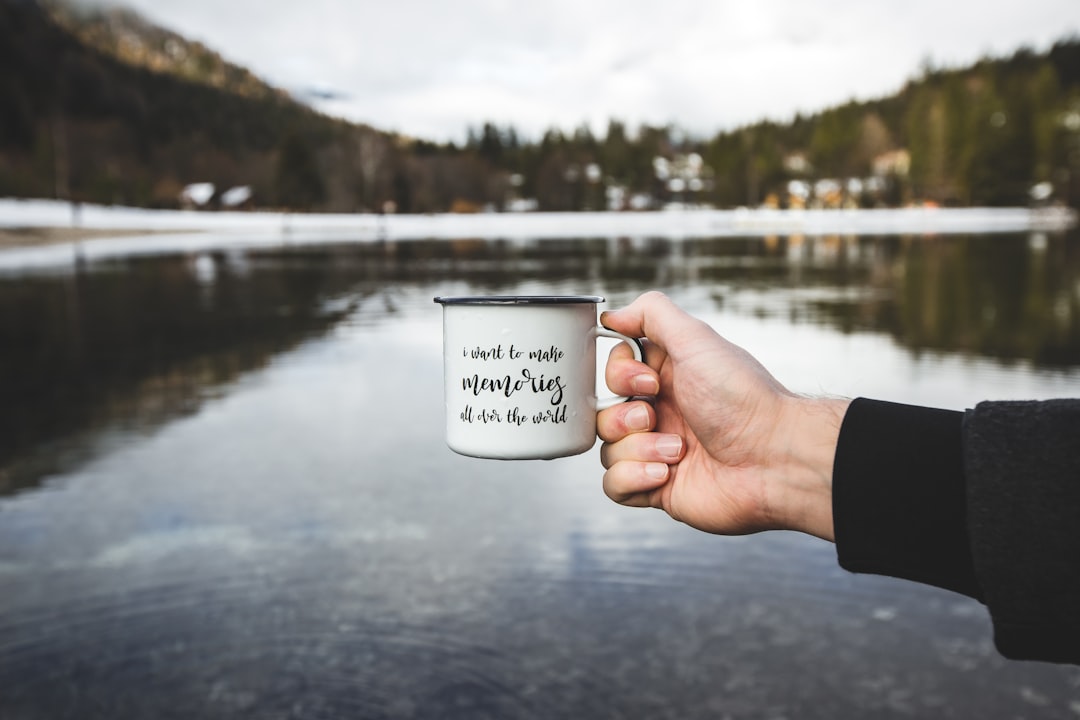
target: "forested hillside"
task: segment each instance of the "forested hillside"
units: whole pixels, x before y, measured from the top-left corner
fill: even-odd
[[[724,183],[719,195],[727,202],[754,201],[755,193],[772,192],[792,176],[835,177],[864,177],[876,174],[887,176],[891,202],[923,200],[962,205],[1024,205],[1030,200],[1029,191],[1037,183],[1051,183],[1051,196],[1077,206],[1080,192],[1080,39],[1057,42],[1045,55],[1022,49],[1009,58],[982,61],[967,69],[927,69],[894,96],[871,102],[851,103],[782,125],[767,123],[719,135],[708,144],[708,153]],[[802,157],[806,168],[790,161]]]
[[[384,133],[324,117],[279,92],[249,92],[127,62],[99,48],[89,46],[67,31],[36,0],[0,0],[0,94],[4,110],[0,114],[0,195],[71,198],[77,200],[145,206],[176,206],[183,185],[206,180],[222,188],[251,184],[257,204],[299,208],[322,207],[351,211],[374,197],[393,170],[394,143]],[[167,44],[170,36],[162,34],[157,40]]]
[[[853,102],[784,123],[762,122],[706,138],[692,138],[672,127],[628,127],[614,119],[601,137],[584,126],[569,132],[554,128],[538,140],[522,139],[513,128],[478,122],[462,146],[397,136],[321,115],[205,48],[123,10],[75,13],[60,0],[0,0],[0,196],[45,197],[156,207],[175,207],[188,183],[210,182],[220,191],[235,186],[251,186],[253,206],[344,212],[393,209],[402,212],[523,208],[558,210],[659,207],[671,202],[725,207],[766,203],[782,206],[864,206],[930,202],[955,205],[1023,205],[1035,201],[1080,204],[1080,39],[1061,40],[1045,54],[1027,50],[960,69],[927,69],[892,96],[869,102]]]

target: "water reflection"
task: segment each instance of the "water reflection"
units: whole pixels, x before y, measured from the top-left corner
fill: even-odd
[[[885,333],[914,352],[930,350],[1028,362],[1036,367],[1063,368],[1080,365],[1080,243],[1075,236],[830,237],[719,238],[708,240],[635,239],[413,241],[160,257],[94,263],[67,274],[0,278],[0,395],[7,412],[0,414],[0,493],[27,486],[83,457],[105,429],[146,428],[198,408],[203,398],[310,338],[323,335],[347,317],[361,323],[380,323],[397,312],[395,295],[406,289],[431,285],[444,292],[579,292],[584,288],[628,298],[644,288],[689,289],[707,293],[715,307],[727,313],[833,327],[843,332]]]
[[[288,271],[249,272],[244,264],[223,256],[202,255],[197,257],[113,262],[68,275],[5,278],[0,284],[0,395],[5,412],[0,415],[0,492],[13,490],[59,469],[86,448],[77,443],[55,447],[60,440],[104,428],[146,428],[196,409],[204,396],[314,335],[321,334],[347,314],[349,309],[330,302],[352,286],[352,279],[303,262],[290,264]]]
[[[267,250],[86,263],[77,273],[9,275],[0,280],[0,478],[0,716],[21,718],[264,717],[839,717],[1072,715],[1079,699],[1080,676],[1067,669],[1007,663],[993,654],[985,612],[973,602],[940,591],[842,573],[829,545],[788,533],[719,541],[671,522],[661,514],[620,509],[601,495],[596,452],[554,462],[493,463],[452,455],[443,443],[440,315],[431,297],[454,293],[601,293],[619,305],[647,287],[659,287],[751,348],[798,390],[862,367],[856,392],[912,399],[955,399],[948,389],[978,375],[977,392],[1046,395],[1076,390],[1080,364],[1076,333],[1077,238],[799,238],[690,240],[422,241]]]

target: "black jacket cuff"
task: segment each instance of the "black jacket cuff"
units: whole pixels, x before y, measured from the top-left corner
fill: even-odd
[[[852,572],[877,574],[902,578],[958,592],[982,600],[982,591],[974,573],[968,527],[962,445],[963,413],[858,398],[851,403],[842,424],[835,458],[833,478],[833,517],[839,565]]]

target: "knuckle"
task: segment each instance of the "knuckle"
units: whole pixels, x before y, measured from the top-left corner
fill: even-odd
[[[658,290],[651,290],[644,293],[641,297],[642,299],[647,300],[651,302],[659,300],[666,300],[667,298],[666,294]]]
[[[605,442],[601,445],[600,452],[600,457],[601,465],[606,469],[610,469],[612,464],[610,459],[611,447],[610,443]]]
[[[606,443],[610,443],[618,440],[621,436],[619,429],[621,424],[613,408],[600,412],[597,417],[597,436]]]
[[[616,492],[615,487],[615,481],[612,473],[609,469],[609,472],[605,473],[603,485],[603,490],[606,496],[613,501],[619,503],[621,502],[623,497],[621,493]]]

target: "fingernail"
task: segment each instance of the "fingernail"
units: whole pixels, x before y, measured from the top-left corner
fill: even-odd
[[[658,463],[646,463],[644,468],[646,475],[654,479],[663,479],[667,477],[669,469],[666,464]]]
[[[666,435],[657,438],[655,447],[658,453],[662,456],[675,459],[678,458],[682,448],[682,438],[676,435]]]
[[[659,391],[659,384],[656,378],[652,375],[642,374],[631,379],[631,387],[635,394],[642,395],[656,395]]]
[[[638,431],[647,430],[650,424],[650,416],[647,408],[639,404],[631,408],[626,414],[624,420],[627,427],[631,430]]]

